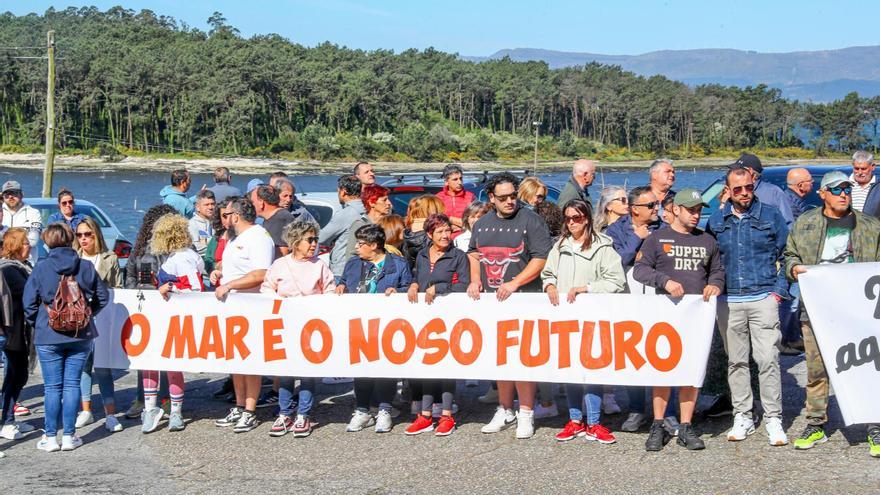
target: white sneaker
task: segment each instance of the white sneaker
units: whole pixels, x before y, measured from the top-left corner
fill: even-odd
[[[788,439],[782,425],[782,419],[779,417],[774,417],[772,418],[768,418],[765,422],[765,426],[769,439],[770,445],[777,446],[783,446],[789,444]]]
[[[386,433],[392,431],[392,417],[390,412],[386,410],[379,410],[375,422],[375,433]]]
[[[375,420],[372,415],[367,412],[356,410],[353,414],[351,419],[346,429],[347,432],[356,432],[373,425]]]
[[[506,409],[502,406],[498,406],[494,415],[490,422],[481,428],[481,432],[486,434],[499,432],[509,427],[517,422],[517,417],[513,410]]]
[[[533,411],[533,415],[534,419],[541,419],[555,417],[559,415],[558,409],[556,404],[554,401],[548,408],[538,403]]]
[[[617,414],[621,412],[621,407],[617,404],[615,395],[612,393],[604,393],[602,401],[605,415]]]
[[[15,421],[14,423],[22,434],[26,434],[34,431],[36,428],[30,424],[25,422]]]
[[[117,419],[114,415],[107,415],[105,421],[105,429],[111,433],[115,432],[119,432],[123,430],[123,426]]]
[[[61,451],[70,451],[74,450],[82,445],[83,441],[79,437],[75,435],[62,435]]]
[[[75,428],[81,428],[85,426],[94,422],[94,417],[91,411],[80,411],[77,415],[75,423]]]
[[[755,432],[755,426],[754,421],[743,413],[737,413],[734,418],[734,424],[731,430],[727,434],[727,439],[730,441],[742,441]]]
[[[497,404],[499,398],[497,389],[490,388],[484,395],[478,397],[478,402],[485,404]]]
[[[520,409],[517,416],[516,439],[526,439],[531,438],[534,434],[534,423],[535,411]]]
[[[55,436],[49,437],[44,434],[38,442],[36,446],[38,450],[42,450],[48,452],[55,452],[61,450],[61,448],[59,445]]]
[[[7,424],[0,428],[0,437],[9,440],[17,440],[21,439],[23,435],[20,431],[19,426],[13,423]]]

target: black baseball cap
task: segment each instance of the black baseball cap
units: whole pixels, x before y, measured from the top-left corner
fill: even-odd
[[[735,169],[751,169],[758,173],[762,173],[763,167],[760,160],[757,156],[747,153],[743,153],[737,161],[729,165],[728,168],[732,170]]]

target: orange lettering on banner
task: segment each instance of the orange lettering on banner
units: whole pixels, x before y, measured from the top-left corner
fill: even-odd
[[[503,320],[497,322],[497,356],[496,361],[497,365],[503,365],[507,364],[507,351],[509,347],[519,344],[519,337],[509,337],[510,332],[519,331],[519,320]]]
[[[121,334],[121,345],[127,355],[132,357],[137,356],[144,352],[148,344],[150,337],[150,324],[148,318],[144,315],[140,313],[136,313],[129,316],[124,323]],[[137,345],[131,342],[131,334],[136,325],[140,330],[140,339]]]
[[[311,319],[304,326],[301,335],[301,349],[305,358],[310,362],[314,364],[321,364],[328,358],[331,352],[333,345],[332,333],[327,323],[319,319]],[[322,346],[320,351],[315,351],[311,346],[312,336],[314,332],[319,332],[322,340]]]
[[[446,326],[444,320],[440,318],[434,318],[424,325],[417,338],[417,344],[420,348],[432,351],[426,353],[422,359],[423,364],[432,365],[436,364],[442,361],[449,352],[449,344],[446,340],[430,338],[431,334],[442,334],[446,332]]]
[[[411,324],[404,319],[392,319],[385,327],[382,336],[382,350],[387,360],[394,364],[400,365],[405,363],[409,360],[413,353],[415,348],[415,333]],[[402,352],[397,352],[392,345],[394,336],[398,331],[403,333],[405,344]]]
[[[469,365],[474,363],[481,353],[482,343],[482,333],[478,325],[474,320],[468,319],[462,319],[457,322],[452,330],[449,343],[452,356],[459,363],[463,365]],[[465,332],[470,333],[472,341],[472,349],[466,354],[461,348],[461,341],[462,337]]]
[[[230,316],[225,319],[226,327],[226,360],[230,360],[235,358],[235,351],[237,350],[242,359],[246,359],[251,353],[244,341],[244,337],[248,334],[249,324],[248,319],[243,316]]]
[[[279,319],[263,320],[263,336],[264,358],[265,362],[269,362],[273,361],[286,359],[287,356],[285,348],[277,348],[278,345],[282,343],[282,336],[275,333],[278,330],[283,329],[284,323],[282,319],[278,318]],[[280,306],[280,301],[276,301],[276,306]]]
[[[592,346],[594,339],[595,322],[585,322],[583,324],[580,351],[580,360],[582,365],[587,369],[600,369],[606,367],[612,362],[611,325],[609,321],[599,321],[600,352],[598,357],[593,357]]]
[[[645,351],[647,359],[653,367],[659,371],[666,372],[670,371],[678,365],[682,356],[682,343],[681,338],[677,331],[669,323],[663,322],[657,322],[650,330],[646,338],[645,347]],[[668,357],[661,359],[657,353],[657,343],[660,337],[665,337],[669,343],[670,349],[670,353]]]
[[[614,323],[614,352],[615,370],[620,370],[626,368],[626,358],[629,358],[636,370],[640,369],[645,363],[645,359],[641,356],[636,348],[642,337],[643,333],[643,329],[639,322],[635,321],[624,321]]]
[[[197,357],[204,359],[208,359],[208,354],[213,353],[216,360],[224,357],[224,346],[222,337],[220,331],[220,326],[218,316],[207,316],[205,320]]]
[[[522,335],[522,343],[520,347],[520,359],[523,365],[527,367],[535,367],[544,365],[549,361],[550,355],[550,346],[549,342],[550,336],[550,326],[548,320],[538,320],[538,334],[539,348],[537,354],[532,354],[531,351],[533,336],[534,320],[525,320]]]
[[[198,355],[198,350],[195,343],[195,337],[193,327],[193,319],[191,315],[185,315],[181,325],[180,315],[176,315],[171,317],[164,347],[161,355],[165,358],[170,358],[172,350],[174,351],[174,357],[178,359],[184,357],[184,352],[188,350],[188,358],[192,359]]]
[[[566,321],[559,321],[551,323],[550,333],[558,336],[558,369],[564,369],[571,366],[571,334],[579,332],[578,320],[568,320]]]
[[[379,357],[379,319],[372,319],[368,320],[368,336],[365,336],[361,319],[353,319],[349,321],[349,340],[350,364],[358,364],[361,360],[361,354],[365,357],[368,362],[378,361]]]

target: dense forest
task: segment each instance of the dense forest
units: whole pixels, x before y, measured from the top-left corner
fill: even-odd
[[[576,157],[707,156],[745,148],[817,155],[875,145],[880,98],[864,99],[853,93],[831,104],[811,104],[783,99],[778,90],[762,86],[742,88],[711,85],[693,87],[658,76],[644,78],[616,67],[596,64],[551,71],[544,62],[516,62],[506,59],[475,63],[435,50],[394,52],[353,50],[327,43],[309,49],[275,34],[245,38],[217,12],[208,21],[208,33],[168,17],[116,7],[104,12],[92,7],[48,11],[43,15],[0,14],[0,150],[35,149],[42,143],[45,125],[46,63],[43,59],[47,30],[56,30],[57,75],[56,106],[58,147],[68,150],[175,153],[191,152],[251,155],[277,154],[325,159],[354,158],[396,160],[523,159],[533,152],[536,121],[542,158]]]

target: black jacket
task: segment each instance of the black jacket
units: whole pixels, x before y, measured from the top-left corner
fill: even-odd
[[[427,243],[417,255],[413,272],[413,279],[419,286],[419,291],[423,292],[433,285],[437,295],[453,292],[465,292],[470,282],[470,270],[468,256],[462,251],[451,245],[436,262],[433,270],[431,270],[430,263],[429,249],[431,244]]]
[[[156,277],[158,276],[159,270],[164,259],[152,254],[147,251],[142,256],[133,256],[129,259],[125,269],[125,275],[124,288],[129,289],[154,290],[157,289]]]
[[[406,229],[404,232],[404,238],[401,251],[410,269],[413,270],[415,266],[416,259],[420,251],[429,244],[428,236],[424,230],[416,232]]]
[[[25,323],[23,300],[25,285],[30,274],[31,268],[20,261],[5,259],[0,259],[0,271],[6,290],[2,292],[4,298],[1,306],[4,311],[2,322],[2,331],[6,338],[6,348],[12,351],[24,352],[28,351],[32,333]]]

